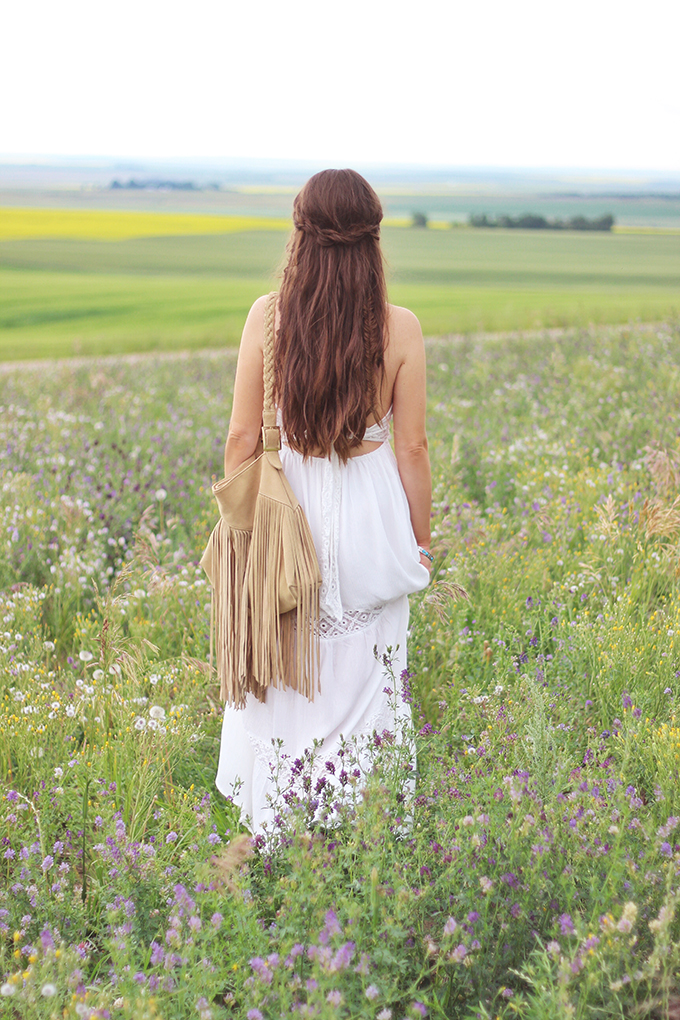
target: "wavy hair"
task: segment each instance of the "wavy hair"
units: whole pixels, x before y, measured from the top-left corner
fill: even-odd
[[[312,176],[294,200],[293,213],[294,230],[290,242],[279,295],[280,322],[275,345],[275,397],[281,410],[287,443],[306,457],[314,453],[329,456],[333,448],[343,463],[349,458],[351,449],[361,444],[369,415],[379,417],[378,400],[384,366],[385,328],[387,311],[385,275],[379,237],[383,212],[379,198],[363,176],[349,169],[329,169]]]

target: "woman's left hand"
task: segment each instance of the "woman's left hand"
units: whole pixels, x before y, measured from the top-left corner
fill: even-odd
[[[424,553],[420,552],[420,563],[427,568],[430,574],[432,573],[433,565],[432,561],[427,557]]]

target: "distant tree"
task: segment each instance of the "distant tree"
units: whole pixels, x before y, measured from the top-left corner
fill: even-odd
[[[489,227],[496,227],[496,221],[490,221],[485,213],[482,214],[470,214],[469,221],[470,226],[478,228]]]
[[[593,231],[611,231],[615,221],[612,215],[608,214],[592,220],[582,216],[576,216],[564,222],[560,219],[548,220],[542,215],[526,213],[514,218],[508,215],[500,215],[491,220],[486,214],[470,214],[468,223],[473,227],[498,227],[508,229],[535,229]]]
[[[419,228],[426,228],[428,223],[428,218],[426,214],[422,212],[414,212],[412,215],[412,226]]]
[[[549,227],[548,221],[545,217],[538,215],[526,213],[516,218],[510,225],[522,229],[545,229]]]
[[[611,214],[607,214],[591,220],[581,216],[571,218],[568,222],[569,229],[576,230],[611,231],[615,221]]]

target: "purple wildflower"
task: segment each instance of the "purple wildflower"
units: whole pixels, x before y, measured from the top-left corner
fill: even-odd
[[[340,926],[335,912],[331,909],[325,914],[325,926],[319,934],[319,942],[323,945],[327,945],[332,936],[342,934],[342,930]]]
[[[251,958],[249,962],[251,967],[256,973],[263,983],[269,985],[273,979],[273,973],[265,961],[261,957]]]
[[[153,966],[157,966],[163,961],[164,955],[164,951],[161,945],[157,941],[152,941],[151,946],[151,952],[150,961]]]
[[[362,953],[360,957],[360,961],[354,968],[354,972],[362,975],[363,976],[368,976],[369,972],[370,963],[370,959],[367,953]]]
[[[337,951],[331,961],[329,969],[333,973],[345,970],[349,967],[355,950],[355,944],[352,942],[347,942],[341,947]]]

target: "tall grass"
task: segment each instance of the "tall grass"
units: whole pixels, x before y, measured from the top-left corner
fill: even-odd
[[[221,466],[234,360],[222,355],[106,362],[6,372],[2,381],[3,510],[0,519],[0,780],[3,798],[0,903],[0,1017],[218,1018],[305,1015],[399,1020],[403,1017],[502,1018],[665,1016],[677,1000],[679,831],[680,530],[678,417],[680,390],[679,331],[666,326],[652,329],[590,329],[564,335],[434,344],[429,347],[429,424],[434,477],[435,587],[412,600],[408,676],[392,676],[388,650],[381,649],[387,688],[413,703],[414,731],[391,727],[329,762],[314,744],[299,762],[282,761],[277,780],[279,821],[252,845],[244,836],[237,808],[212,787],[221,730],[217,686],[206,666],[209,590],[196,562],[215,516],[208,485]],[[448,601],[451,583],[464,585],[470,601]],[[414,742],[418,779],[412,791]]]

